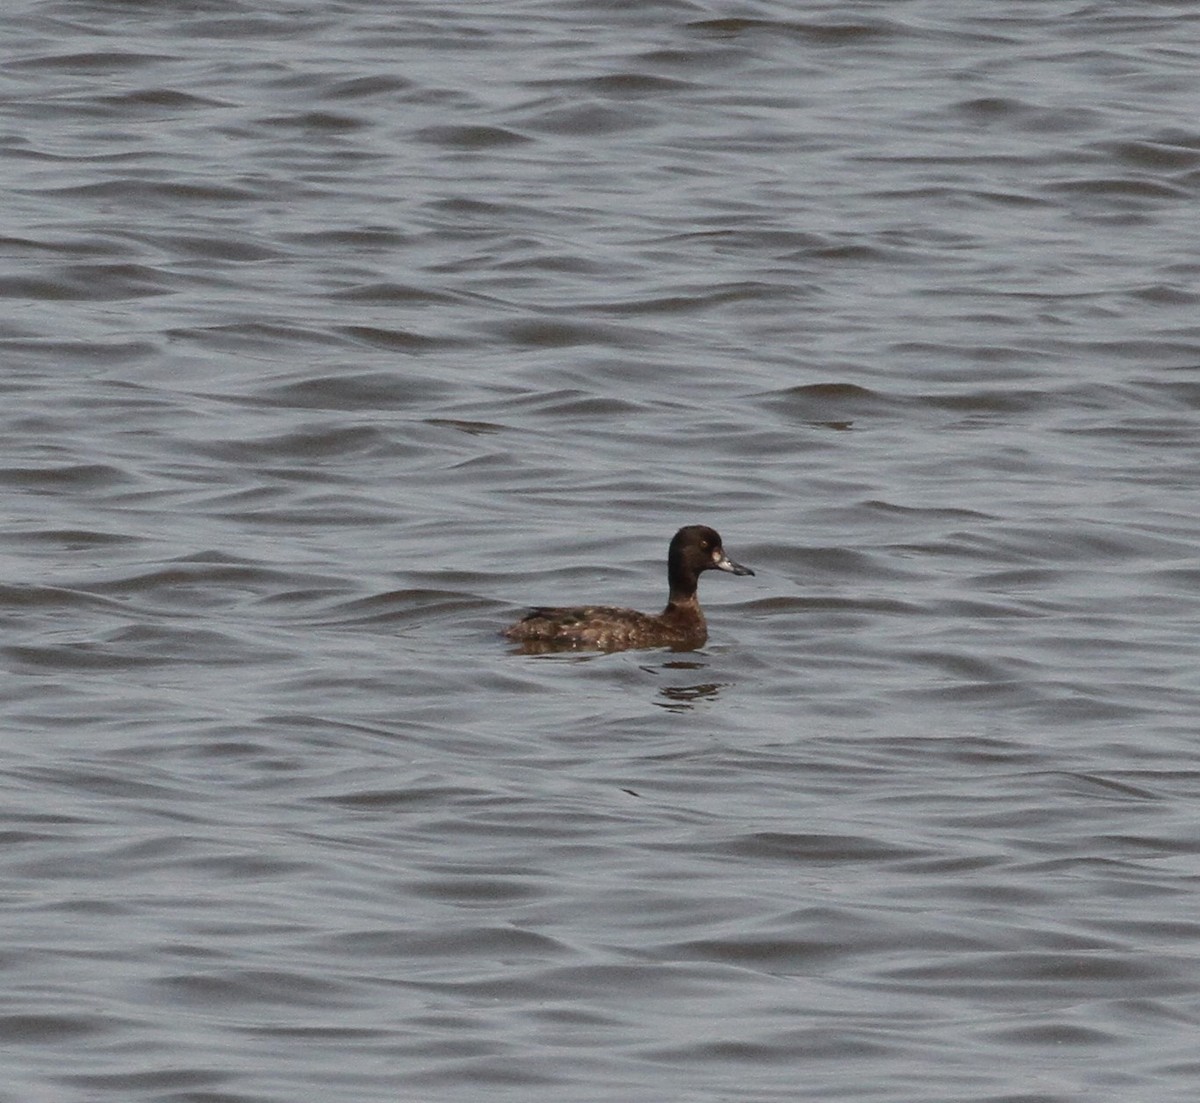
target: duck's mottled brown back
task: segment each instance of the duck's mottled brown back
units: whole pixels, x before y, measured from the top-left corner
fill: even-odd
[[[541,650],[580,649],[608,651],[654,647],[672,647],[689,650],[702,646],[708,636],[704,618],[697,603],[693,617],[671,619],[677,623],[668,622],[665,615],[650,615],[632,609],[598,606],[535,609],[504,632],[507,638]]]
[[[560,650],[596,650],[603,651],[663,647],[679,650],[692,650],[701,647],[707,640],[707,625],[696,594],[698,575],[708,569],[717,569],[737,575],[751,575],[755,572],[732,561],[724,552],[719,534],[706,526],[688,526],[679,530],[671,542],[668,558],[670,594],[666,608],[657,616],[630,609],[607,606],[549,607],[535,609],[504,631],[506,637],[521,644],[524,652]]]

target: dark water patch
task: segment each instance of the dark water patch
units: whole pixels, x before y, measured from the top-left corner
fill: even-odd
[[[730,1065],[751,1068],[758,1065],[784,1067],[794,1062],[796,1053],[803,1054],[806,1062],[871,1060],[894,1055],[896,1048],[881,1030],[876,1038],[871,1031],[845,1027],[838,1029],[800,1028],[772,1033],[764,1040],[713,1040],[675,1046],[651,1048],[645,1055],[650,1060],[663,1062],[673,1066],[726,1067]],[[1023,1099],[1020,1103],[1034,1103]]]
[[[39,73],[56,70],[112,73],[179,60],[179,54],[151,53],[117,50],[92,50],[63,54],[53,54],[39,53],[35,56],[13,59],[7,65],[16,70],[29,69]]]
[[[454,982],[415,980],[408,982],[409,986],[429,992],[452,992],[460,996],[477,999],[502,999],[540,1002],[572,999],[571,993],[586,985],[599,996],[658,1000],[696,998],[709,994],[712,987],[710,974],[700,967],[671,969],[652,962],[601,962],[546,967],[517,976],[491,976],[484,974],[475,979]],[[714,967],[714,971],[723,972],[723,967]]]
[[[557,1072],[539,1071],[525,1058],[497,1056],[490,1046],[476,1054],[468,1061],[457,1061],[452,1067],[430,1070],[417,1068],[405,1078],[405,1083],[417,1089],[461,1090],[465,1085],[472,1091],[488,1093],[516,1089],[529,1091],[539,1087],[560,1093],[572,1078]],[[463,1048],[461,1043],[453,1048],[456,1054]]]
[[[744,968],[764,971],[773,975],[805,975],[828,965],[846,952],[846,944],[805,938],[779,939],[749,936],[742,936],[719,940],[700,940],[670,944],[659,948],[658,953],[670,960],[689,960],[719,963]],[[861,942],[856,940],[856,949],[861,950]]]
[[[93,463],[89,464],[71,464],[43,467],[0,467],[0,485],[27,492],[40,494],[71,493],[106,490],[127,483],[130,477],[128,473],[113,465]]]
[[[372,250],[386,250],[410,244],[413,239],[411,234],[400,228],[389,225],[367,225],[369,226],[336,228],[322,227],[303,229],[284,229],[279,236],[279,240],[291,246],[301,246],[312,250],[319,255],[324,255],[326,250],[333,249]]]
[[[896,414],[904,405],[903,400],[888,396],[857,384],[832,382],[800,385],[759,397],[765,406],[790,419],[817,425],[837,425],[849,428],[862,418]]]
[[[580,346],[615,347],[643,347],[648,344],[658,344],[660,339],[643,328],[627,328],[604,324],[545,319],[529,319],[517,321],[490,323],[485,327],[487,331],[517,348],[532,349],[559,349]]]
[[[1177,447],[1189,437],[1192,427],[1188,420],[1177,418],[1120,418],[1108,423],[1096,423],[1065,428],[1061,431],[1066,437],[1118,439],[1147,448],[1153,448],[1160,452]],[[1141,476],[1140,469],[1135,467],[1113,475],[1114,480],[1126,478],[1136,480]]]
[[[973,189],[965,193],[972,199],[982,204],[994,205],[1000,207],[1023,208],[1043,206],[1048,206],[1046,202],[1023,191],[1015,190]]]
[[[1044,190],[1053,194],[1092,198],[1144,200],[1177,199],[1188,198],[1193,190],[1158,179],[1149,179],[1138,177],[1114,177],[1093,177],[1054,181],[1043,185]]]
[[[1168,990],[1179,990],[1179,984],[1171,979],[1171,964],[1161,958],[1153,960],[1116,949],[1098,948],[1090,953],[1046,952],[999,952],[957,960],[952,954],[942,963],[913,968],[905,967],[882,969],[879,978],[892,984],[907,983],[924,992],[937,991],[943,996],[965,993],[974,985],[976,998],[986,995],[1002,1000],[1025,997],[1034,1003],[1055,999],[1055,992],[1078,999],[1120,996],[1128,998],[1138,995],[1149,985],[1166,985]]]
[[[1050,687],[1042,692],[1042,699],[1026,706],[1029,720],[1057,726],[1082,725],[1102,723],[1138,722],[1154,715],[1160,707],[1152,703],[1139,704],[1120,698],[1118,686],[1110,693],[1093,692],[1090,685],[1067,685]]]
[[[568,136],[574,138],[581,136],[604,137],[636,130],[651,124],[655,118],[646,105],[636,110],[627,105],[617,108],[601,102],[573,103],[569,106],[525,112],[522,118],[522,127],[543,134]],[[647,104],[653,101],[638,101]]]
[[[75,551],[99,547],[120,546],[147,541],[144,536],[79,529],[75,530],[57,529],[34,529],[25,531],[11,529],[0,534],[0,542],[11,542],[18,545],[23,544],[32,546],[51,545],[67,551]]]
[[[1120,1035],[1113,1032],[1086,1028],[1056,1019],[1049,1019],[1038,1023],[1028,1023],[1018,1027],[989,1031],[987,1036],[991,1041],[1006,1045],[1051,1047],[1059,1051],[1063,1047],[1099,1047],[1107,1049],[1120,1042]]]
[[[658,314],[679,314],[742,302],[761,302],[779,298],[790,298],[793,293],[791,288],[763,283],[749,283],[727,287],[707,288],[702,292],[689,295],[679,295],[627,302],[603,302],[590,304],[588,309],[601,314],[651,316]]]
[[[608,270],[605,264],[591,257],[566,253],[547,253],[543,246],[533,255],[527,254],[513,257],[507,260],[498,259],[491,265],[493,272],[518,271],[525,273],[542,272],[602,277],[606,275]]]
[[[334,1010],[353,1005],[353,994],[343,982],[323,980],[295,970],[261,968],[234,969],[218,968],[211,971],[163,976],[154,983],[165,995],[186,1005],[208,1008],[214,1012],[222,1008],[263,1005],[285,1006],[293,1009]]]
[[[1158,171],[1197,168],[1200,164],[1200,144],[1193,139],[1193,145],[1160,140],[1135,140],[1100,144],[1099,148],[1113,158],[1136,168]]]
[[[113,301],[169,294],[174,289],[177,281],[160,270],[137,264],[87,265],[58,267],[52,275],[38,277],[0,276],[0,298],[76,301]]]
[[[796,832],[756,832],[751,834],[733,837],[712,846],[713,853],[750,860],[761,859],[791,863],[815,864],[839,862],[875,862],[902,859],[909,860],[921,856],[922,852],[897,846],[878,839]]]
[[[53,1078],[57,1083],[74,1088],[102,1093],[138,1093],[147,1091],[188,1093],[181,1098],[196,1099],[196,1092],[205,1103],[212,1099],[234,1103],[245,1103],[244,1097],[234,1093],[225,1097],[219,1090],[220,1086],[234,1079],[234,1074],[203,1069],[174,1066],[170,1068],[111,1073],[63,1074]]]
[[[411,92],[415,87],[414,81],[396,74],[374,74],[370,76],[344,78],[321,88],[321,94],[326,97],[337,99],[357,99]]]
[[[418,787],[400,790],[365,790],[322,796],[315,799],[351,809],[375,812],[400,813],[424,813],[435,812],[445,807],[447,802],[458,802],[479,800],[486,795],[482,790],[454,786]]]
[[[526,417],[571,420],[634,418],[643,411],[639,403],[619,396],[603,397],[578,389],[568,388],[542,390],[525,394],[504,404],[505,412],[511,414],[519,410]]]
[[[291,130],[318,135],[351,133],[370,125],[366,120],[345,114],[325,111],[306,111],[301,113],[271,116],[257,120],[257,124],[265,128],[280,130]]]
[[[984,122],[1021,116],[1027,110],[1027,104],[1009,97],[993,96],[981,96],[961,101],[954,105],[956,110],[974,118],[975,120]]]
[[[952,108],[976,125],[991,128],[1005,127],[1014,131],[1040,136],[1056,134],[1074,135],[1087,132],[1102,123],[1102,114],[1088,107],[1051,105],[1032,98],[1020,99],[1010,97],[985,96],[959,101]]]
[[[98,182],[47,188],[40,194],[55,199],[106,200],[136,208],[139,203],[172,208],[181,203],[197,202],[220,204],[256,201],[259,193],[253,187],[184,180],[154,181],[132,176]]]
[[[487,422],[472,421],[450,418],[430,418],[425,420],[425,424],[453,429],[470,436],[489,435],[505,431],[506,426]]]
[[[609,96],[620,99],[631,98],[635,99],[690,90],[696,87],[693,82],[641,72],[622,72],[563,80],[535,80],[527,82],[529,87],[550,90],[561,93],[569,89]]]
[[[832,46],[856,45],[862,42],[885,38],[895,33],[894,27],[884,21],[874,22],[803,22],[746,17],[724,17],[691,21],[686,24],[687,29],[701,35],[720,38],[741,39],[753,36],[778,37],[815,45]]]
[[[195,95],[170,88],[145,88],[113,95],[99,96],[93,102],[112,108],[124,118],[131,110],[137,112],[143,108],[168,110],[173,112],[181,109],[222,106],[221,101]]]
[[[484,125],[443,125],[425,127],[418,131],[416,136],[419,140],[453,150],[469,152],[523,145],[533,140],[516,131],[503,127]]]
[[[83,237],[72,235],[56,236],[52,239],[21,236],[0,235],[0,250],[6,255],[28,253],[35,256],[42,254],[61,255],[77,260],[83,257],[123,257],[128,255],[128,247],[124,242],[112,240],[102,235]]]
[[[542,962],[571,956],[569,949],[557,940],[532,932],[509,927],[493,927],[465,924],[458,929],[417,933],[392,930],[365,930],[336,935],[322,940],[323,948],[341,953],[347,952],[374,958],[401,960],[427,958],[435,961],[448,957],[458,957],[462,960],[483,956],[489,962],[527,958]]]
[[[146,770],[135,776],[116,764],[110,767],[81,763],[67,763],[50,766],[18,768],[15,772],[25,782],[43,787],[52,792],[79,793],[94,797],[162,802],[161,808],[170,808],[173,803],[185,804],[200,798],[170,777]],[[25,857],[39,876],[77,878],[91,878],[95,876],[94,859],[77,845],[68,858],[60,853],[41,853]]]
[[[172,863],[173,868],[190,871],[196,876],[242,882],[248,881],[264,882],[273,878],[288,879],[295,874],[311,874],[314,870],[303,862],[289,862],[276,857],[239,854],[233,855],[200,855],[185,857],[176,854]]]
[[[1081,789],[1102,799],[1115,799],[1123,802],[1130,798],[1138,800],[1163,800],[1162,794],[1147,789],[1110,778],[1083,774],[1072,774],[1071,780],[1080,783]]]
[[[540,228],[545,213],[531,202],[498,202],[493,199],[460,194],[428,200],[423,206],[439,237],[473,241],[501,240],[511,242],[514,232],[520,228]],[[465,258],[450,254],[433,270],[443,272],[467,271],[476,276],[480,270],[480,255],[474,250]]]
[[[702,229],[668,233],[654,239],[654,243],[667,246],[674,244],[678,247],[704,245],[718,252],[746,252],[784,258],[818,254],[824,248],[835,248],[846,240],[839,235],[820,234],[812,231],[791,229],[785,226],[761,228],[751,225],[734,228]],[[861,235],[848,235],[857,240]]]
[[[256,322],[235,322],[226,324],[187,326],[170,330],[164,335],[177,343],[189,342],[206,349],[236,352],[251,352],[290,345],[309,350],[322,347],[343,347],[346,339],[335,332],[305,324],[279,324]]]
[[[845,240],[829,243],[820,247],[802,250],[794,255],[798,257],[807,257],[824,263],[860,263],[871,264],[886,263],[891,264],[919,262],[920,253],[910,249],[891,246],[886,243],[877,241],[872,242]]]
[[[261,381],[248,403],[304,410],[375,411],[395,411],[436,404],[454,392],[448,383],[426,376],[398,370],[378,371],[361,371],[348,370],[311,375],[306,373],[299,379],[290,374],[282,380]]]
[[[1169,407],[1190,410],[1200,410],[1200,379],[1180,379],[1144,378],[1136,381],[1137,390],[1158,404]],[[1184,371],[1195,372],[1200,376],[1200,364],[1195,367],[1180,369]]]
[[[397,328],[386,328],[370,326],[338,326],[335,331],[356,342],[378,349],[411,353],[423,353],[453,347],[460,343],[457,339],[437,337]]]
[[[1158,284],[1136,289],[1128,293],[1132,299],[1156,306],[1166,307],[1193,306],[1200,300],[1200,294],[1176,285]]]
[[[540,898],[543,894],[535,878],[529,878],[517,872],[506,874],[501,870],[499,876],[457,876],[447,875],[435,880],[416,881],[408,884],[408,890],[417,896],[470,908],[499,903],[510,904]]]
[[[73,1043],[111,1030],[112,1026],[98,1017],[79,1015],[57,1014],[23,1014],[17,1013],[0,1016],[0,1038],[7,1044],[46,1044]]]
[[[427,306],[456,302],[458,297],[430,286],[420,286],[389,282],[359,286],[331,293],[329,297],[337,301]]]

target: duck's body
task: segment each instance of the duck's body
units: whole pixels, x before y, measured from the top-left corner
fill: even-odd
[[[679,530],[671,542],[668,558],[670,593],[666,607],[660,614],[647,614],[631,609],[606,606],[588,606],[534,609],[504,632],[508,638],[522,644],[524,651],[577,650],[618,650],[665,647],[677,650],[694,650],[707,642],[707,625],[697,597],[698,576],[705,570],[716,569],[737,575],[753,575],[753,571],[732,561],[724,552],[720,536],[708,526],[688,526]]]
[[[603,606],[589,606],[534,609],[504,633],[508,638],[521,643],[529,650],[583,649],[608,651],[666,646],[678,650],[690,650],[703,646],[707,637],[706,621],[695,598],[683,606],[670,605],[660,614],[654,615],[627,608]]]

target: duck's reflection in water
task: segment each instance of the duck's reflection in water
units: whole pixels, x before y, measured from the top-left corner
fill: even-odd
[[[727,683],[711,682],[698,682],[693,684],[674,685],[661,687],[658,694],[663,699],[652,702],[667,711],[685,712],[693,708],[697,702],[715,700]],[[647,671],[670,670],[703,670],[706,664],[697,662],[681,661],[673,661],[662,664],[660,668],[644,667]]]

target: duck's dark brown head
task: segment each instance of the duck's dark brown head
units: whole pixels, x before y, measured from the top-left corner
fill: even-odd
[[[695,594],[699,574],[706,570],[716,569],[737,575],[753,575],[754,571],[733,561],[724,551],[721,538],[714,529],[700,524],[680,528],[671,541],[668,558],[668,571],[672,601],[689,599]]]

